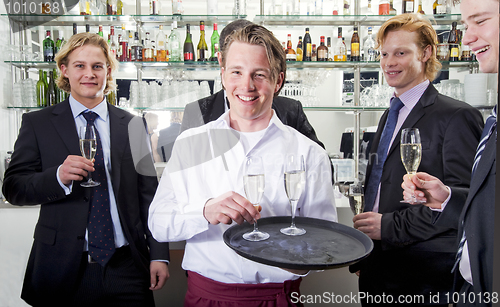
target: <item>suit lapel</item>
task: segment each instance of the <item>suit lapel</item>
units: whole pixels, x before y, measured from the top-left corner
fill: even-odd
[[[218,119],[221,115],[225,113],[225,107],[224,90],[220,90],[216,95],[213,105],[212,111],[209,116],[207,121],[206,119],[205,124],[211,121]]]
[[[127,124],[125,120],[125,114],[121,114],[116,107],[108,104],[109,115],[110,123],[110,144],[112,172],[111,173],[113,188],[115,195],[118,195],[120,183],[120,177],[121,163],[124,152],[126,147],[129,143],[128,136],[128,129]]]
[[[73,155],[81,155],[78,140],[79,138],[75,122],[68,99],[59,104],[55,107],[52,113],[54,115],[51,120],[54,126],[66,147],[69,153]]]

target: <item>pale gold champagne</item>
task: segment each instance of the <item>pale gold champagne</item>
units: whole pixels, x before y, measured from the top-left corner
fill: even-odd
[[[364,212],[364,195],[362,194],[352,194],[350,195],[349,196],[349,201],[351,209],[355,216],[356,215]]]
[[[406,170],[408,174],[412,175],[416,173],[418,168],[421,161],[422,153],[421,144],[401,144],[401,159]]]
[[[83,157],[91,161],[94,157],[96,152],[96,148],[97,144],[95,139],[80,139],[80,149]]]

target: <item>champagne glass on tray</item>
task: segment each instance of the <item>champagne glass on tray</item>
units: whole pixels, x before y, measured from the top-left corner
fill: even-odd
[[[304,157],[301,155],[287,154],[285,162],[285,169],[284,180],[286,193],[290,203],[292,220],[291,225],[288,227],[280,229],[281,233],[292,236],[302,235],[306,233],[306,230],[295,226],[295,219],[296,207],[301,195],[305,188],[306,179],[305,170]]]

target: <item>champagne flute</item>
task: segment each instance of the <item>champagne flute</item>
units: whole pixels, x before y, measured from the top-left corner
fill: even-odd
[[[89,160],[93,160],[96,153],[97,147],[97,143],[95,129],[93,125],[89,126],[84,126],[80,127],[79,134],[80,141],[79,139],[81,153],[83,157]],[[91,172],[89,170],[88,175],[88,180],[79,184],[83,187],[94,187],[100,185],[100,183],[92,180],[91,176]]]
[[[295,217],[295,213],[298,201],[302,193],[305,188],[305,170],[304,157],[301,155],[287,154],[285,162],[285,171],[284,178],[285,188],[291,207],[292,222],[290,226],[282,229],[279,231],[284,234],[294,236],[306,234],[306,230],[301,228],[297,228],[294,221]]]
[[[349,202],[351,209],[355,216],[356,215],[362,213],[364,210],[364,195],[362,186],[361,182],[355,182],[355,183],[349,185]]]
[[[244,170],[244,175],[243,180],[244,184],[244,188],[247,199],[258,209],[259,205],[264,193],[265,184],[265,180],[263,163],[261,158],[256,156],[252,156],[246,158]],[[250,241],[260,241],[265,240],[269,238],[269,234],[258,230],[257,220],[255,220],[253,225],[254,227],[253,231],[243,234],[243,239]]]
[[[421,145],[421,141],[420,134],[418,128],[404,128],[401,133],[401,141],[400,145],[401,159],[405,168],[407,172],[410,177],[416,174],[418,168],[421,161],[422,152]],[[424,203],[424,201],[417,200],[414,193],[408,201],[404,200],[400,201],[403,203],[408,203],[413,204],[420,203]]]

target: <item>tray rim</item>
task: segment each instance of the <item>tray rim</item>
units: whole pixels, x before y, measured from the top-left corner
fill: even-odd
[[[369,256],[373,249],[374,245],[372,239],[362,232],[352,227],[340,223],[317,218],[307,217],[295,217],[296,224],[306,223],[310,225],[314,224],[323,228],[332,228],[344,230],[341,233],[354,238],[365,247],[365,253],[361,256],[348,261],[336,263],[324,264],[310,264],[288,263],[281,263],[268,259],[249,254],[240,250],[236,247],[230,244],[230,233],[236,231],[235,229],[252,226],[246,222],[241,225],[233,225],[224,232],[223,236],[223,240],[228,247],[244,258],[263,264],[288,269],[311,270],[322,270],[339,268],[351,265],[360,261]],[[291,220],[291,216],[274,216],[272,217],[266,217],[258,220],[260,226],[269,224],[274,220],[281,222],[281,220],[286,219]]]

